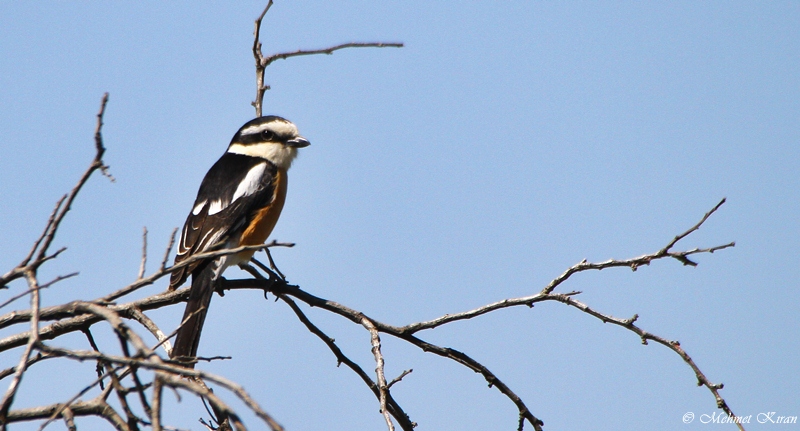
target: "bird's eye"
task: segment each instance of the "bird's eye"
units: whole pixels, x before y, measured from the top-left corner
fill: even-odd
[[[274,136],[275,136],[273,132],[269,130],[265,130],[261,132],[261,138],[266,141],[268,141],[273,140]]]

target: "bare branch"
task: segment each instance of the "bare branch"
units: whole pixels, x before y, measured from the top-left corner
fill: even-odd
[[[404,370],[400,375],[387,384],[387,388],[390,388],[395,384],[401,381],[404,377],[413,372],[413,369],[407,369],[409,370]]]
[[[232,409],[211,391],[206,385],[202,384],[202,380],[192,380],[184,379],[173,373],[159,373],[161,379],[163,383],[175,387],[186,389],[195,394],[203,397],[211,403],[215,410],[223,413],[233,424],[236,430],[246,431],[247,429],[233,409]],[[265,413],[262,414],[266,416],[259,415],[270,427],[274,431],[284,431],[281,426]]]
[[[148,232],[146,226],[143,229],[143,235],[142,242],[143,240],[142,251],[142,259],[140,264],[140,268],[138,273],[137,280],[142,278],[145,275],[147,256],[147,234]]]
[[[18,278],[22,277],[30,261],[41,243],[49,231],[50,227],[53,223],[64,201],[67,197],[67,195],[63,195],[57,202],[49,217],[44,230],[34,243],[28,254],[19,265],[7,273],[0,277],[0,287],[5,287],[6,284]]]
[[[344,364],[363,380],[367,386],[375,395],[380,401],[380,393],[376,384],[360,366],[347,357],[335,343],[334,339],[328,336],[312,323],[292,299],[286,295],[278,294],[276,295],[294,311],[298,318],[307,328],[313,334],[322,340],[334,354],[337,360],[337,365]],[[413,431],[417,424],[411,421],[410,419],[397,402],[392,398],[391,393],[387,393],[387,406],[389,411],[399,424],[404,431]]]
[[[5,286],[8,282],[21,277],[30,269],[35,270],[46,261],[56,257],[64,248],[51,255],[47,255],[48,251],[62,220],[70,209],[75,198],[94,171],[99,169],[106,175],[110,177],[107,171],[108,167],[103,163],[102,158],[105,151],[103,146],[101,133],[102,121],[109,94],[105,93],[101,101],[101,106],[97,116],[98,120],[95,132],[95,144],[97,152],[94,159],[70,193],[59,200],[49,218],[44,231],[36,241],[29,253],[17,267],[0,277],[0,287]],[[34,255],[38,256],[31,262]]]
[[[159,374],[156,374],[153,382],[152,409],[151,419],[152,423],[153,431],[162,431],[161,420],[161,399],[163,391],[162,379],[161,379]]]
[[[136,375],[136,366],[132,365],[113,367],[110,361],[106,360],[103,355],[99,350],[90,333],[87,328],[85,332],[95,353],[99,355],[97,360],[99,364],[107,364],[107,370],[103,372],[102,367],[98,366],[98,376],[96,380],[84,388],[63,404],[60,404],[58,409],[42,425],[40,429],[44,428],[61,414],[63,410],[67,409],[82,396],[97,385],[101,386],[104,379],[111,376],[115,376],[117,372],[121,372],[119,379],[131,373],[138,388],[145,387],[139,381]],[[153,358],[158,362],[160,362],[159,356],[155,355],[154,350],[167,341],[168,338],[174,336],[183,323],[166,339],[162,340],[151,349],[145,349],[147,354],[142,356]],[[48,357],[64,356],[69,357],[77,357],[80,361],[80,353],[71,351],[67,349],[57,349],[58,354],[48,353]],[[113,326],[120,323],[112,311],[110,314],[101,311],[100,316],[110,315],[114,321],[110,322]],[[97,397],[105,401],[112,387],[110,386]],[[140,391],[143,402],[143,407],[147,410],[148,408],[144,399],[144,394]],[[126,352],[126,357],[130,359],[130,355]],[[117,331],[118,333],[126,331]]]
[[[171,346],[169,341],[169,337],[166,336],[157,325],[138,308],[134,306],[130,308],[130,317],[144,326],[163,346],[168,357],[171,351]]]
[[[700,228],[703,223],[714,213],[726,202],[726,198],[722,198],[720,202],[715,205],[710,211],[706,213],[698,223],[681,234],[678,235],[658,253],[666,253],[679,241]]]
[[[103,144],[101,131],[103,123],[103,117],[109,97],[109,93],[105,93],[101,101],[101,106],[97,116],[97,123],[95,131],[95,141],[96,153],[93,161],[73,189],[68,195],[63,206],[53,220],[45,237],[38,254],[37,260],[44,258],[60,224],[65,216],[69,211],[74,200],[82,188],[94,171],[99,169],[105,175],[113,180],[108,171],[108,166],[104,164],[102,157],[105,152],[105,148]]]
[[[402,327],[387,325],[369,318],[362,313],[337,303],[313,296],[295,286],[263,280],[226,280],[223,287],[227,289],[260,287],[271,291],[283,299],[284,295],[291,295],[315,307],[319,307],[347,318],[355,323],[364,325],[364,319],[368,319],[375,329],[405,340],[428,352],[452,359],[483,375],[489,384],[497,388],[517,405],[521,419],[529,421],[536,430],[540,430],[543,423],[533,415],[517,395],[484,366],[462,352],[452,349],[439,347],[416,338],[413,334],[424,329],[431,329],[453,321],[469,319],[503,308],[522,305],[530,307],[537,302],[554,300],[572,305],[581,303],[571,298],[581,292],[571,292],[564,294],[556,294],[552,291],[576,272],[613,267],[628,267],[635,268],[661,258],[685,259],[689,255],[699,253],[709,253],[733,246],[733,243],[707,248],[678,252],[669,251],[676,242],[698,229],[719,206],[724,203],[724,199],[706,214],[700,222],[679,236],[664,248],[654,253],[627,260],[611,260],[599,263],[589,263],[584,261],[572,267],[555,279],[539,293],[525,297],[500,301],[465,312],[446,315],[430,321],[415,323]],[[708,387],[714,395],[718,404],[727,414],[732,415],[724,400],[719,396],[718,390],[721,386],[710,384],[685,352],[664,340],[666,344],[683,358],[695,372],[700,383]],[[638,315],[631,319],[616,321],[620,326],[639,329],[633,323]],[[598,313],[585,307],[585,311],[605,321],[613,318]],[[645,332],[642,340],[660,338]],[[325,341],[330,346],[333,342]]]
[[[27,280],[31,290],[31,306],[32,312],[30,320],[31,329],[29,332],[28,341],[25,349],[16,368],[12,381],[8,388],[0,405],[0,424],[7,424],[7,416],[21,382],[23,375],[27,368],[34,347],[39,341],[39,311],[40,303],[39,290],[34,269],[29,269],[25,274]]]
[[[667,258],[673,258],[681,261],[690,255],[701,253],[710,253],[735,246],[734,242],[708,248],[697,248],[680,252],[673,252],[669,251],[677,241],[673,240],[667,246],[656,252],[625,260],[611,259],[603,262],[593,263],[583,261],[569,268],[563,273],[552,281],[540,292],[533,295],[511,299],[506,299],[471,310],[453,314],[448,314],[429,321],[414,323],[397,329],[402,332],[412,334],[421,330],[431,329],[453,321],[470,319],[499,309],[522,305],[531,307],[538,302],[552,300],[550,296],[554,289],[563,283],[575,273],[590,270],[600,270],[615,267],[629,267],[635,269],[656,260]],[[724,199],[704,216],[700,222],[685,232],[675,237],[678,240],[685,238],[689,234],[697,230],[725,201]],[[570,292],[563,295],[571,296],[581,292]]]
[[[623,261],[613,260],[597,263],[582,262],[571,268],[535,295],[500,301],[465,312],[446,315],[430,321],[414,323],[403,327],[396,327],[379,322],[343,305],[316,297],[288,284],[266,267],[261,268],[271,273],[269,279],[261,277],[257,280],[230,280],[223,283],[222,289],[255,288],[272,291],[291,306],[300,320],[332,350],[340,363],[345,363],[364,380],[379,400],[384,417],[390,430],[394,428],[390,416],[394,416],[404,430],[411,430],[415,425],[391,397],[388,389],[411,371],[407,371],[387,385],[378,333],[383,332],[404,340],[426,351],[455,361],[483,375],[486,380],[518,406],[520,420],[519,429],[526,421],[541,431],[542,422],[532,414],[522,400],[486,367],[460,351],[431,344],[414,336],[416,332],[437,327],[454,321],[469,319],[500,309],[520,305],[531,306],[538,302],[555,300],[577,308],[607,322],[611,322],[637,333],[643,341],[654,340],[678,353],[694,371],[700,384],[706,386],[714,395],[719,406],[729,415],[734,415],[718,392],[723,386],[710,383],[694,362],[678,344],[646,332],[635,325],[636,316],[625,320],[602,314],[574,299],[580,292],[557,294],[552,291],[576,272],[620,266],[635,268],[661,258],[672,258],[682,261],[692,254],[709,253],[733,246],[733,243],[707,248],[698,248],[679,252],[671,251],[674,241],[658,252]],[[64,319],[44,328],[12,336],[0,341],[0,351],[27,343],[24,367],[32,364],[40,357],[66,357],[78,360],[96,359],[110,364],[102,377],[110,375],[113,384],[104,391],[104,397],[114,388],[128,420],[125,429],[134,429],[142,420],[133,413],[124,397],[128,392],[136,392],[144,409],[153,422],[160,412],[160,404],[149,406],[143,390],[150,384],[143,384],[136,374],[136,367],[144,368],[171,375],[162,380],[171,387],[187,388],[173,383],[180,374],[211,380],[231,390],[274,429],[279,426],[237,387],[219,383],[220,379],[203,373],[193,374],[186,369],[162,362],[121,319],[126,318],[137,320],[164,344],[168,338],[142,311],[182,302],[188,295],[188,289],[167,292],[122,305],[108,303],[159,279],[193,260],[168,268],[165,260],[159,271],[145,278],[141,269],[136,282],[93,303],[75,302],[41,310],[36,307],[29,311],[14,312],[0,317],[0,327],[27,321],[46,319]],[[324,333],[311,323],[287,295],[291,295],[313,306],[331,311],[365,327],[370,332],[376,364],[377,383],[372,381],[360,367],[348,359]],[[68,332],[87,329],[98,321],[108,321],[118,335],[125,357],[116,357],[97,352],[84,352],[47,347],[38,343],[38,339],[49,339]],[[270,244],[212,251],[194,256],[193,259],[209,259],[246,250],[255,250],[275,246],[292,246],[274,241]],[[60,406],[52,418],[60,416],[70,423],[78,397]],[[220,408],[238,429],[244,429],[220,402],[212,402],[216,412]],[[675,239],[680,240],[697,229],[720,206],[722,201],[696,225]],[[120,380],[130,374],[135,384],[132,389],[123,388]],[[5,374],[15,373],[17,386],[25,370],[19,366]],[[114,416],[124,423],[120,415],[112,410],[105,417],[114,424]],[[31,349],[36,346],[46,355],[30,358]],[[135,355],[128,354],[128,341],[138,349]],[[205,390],[189,390],[197,395],[207,396]],[[33,295],[41,290],[39,286],[28,291]],[[147,258],[145,245],[142,263]],[[27,273],[36,274],[29,267]],[[260,275],[253,268],[254,277]],[[174,240],[174,232],[168,251]]]
[[[58,306],[46,308],[49,319],[67,319],[44,327],[39,330],[40,339],[45,340],[54,338],[64,334],[84,329],[103,319],[95,315],[85,314],[76,309],[73,302]],[[184,288],[171,292],[166,292],[121,305],[110,305],[109,309],[118,313],[124,317],[129,317],[133,307],[145,311],[183,302],[188,298],[189,288]],[[24,345],[29,336],[28,331],[0,339],[0,351]],[[31,315],[29,311],[11,313],[8,320],[16,320],[23,316]]]
[[[654,341],[668,348],[679,355],[690,367],[693,370],[698,381],[698,386],[704,386],[708,388],[714,396],[718,407],[724,411],[729,417],[733,418],[737,417],[729,407],[718,391],[723,388],[723,384],[712,384],[690,356],[683,349],[678,341],[671,341],[659,336],[655,335],[644,330],[634,324],[639,316],[635,314],[632,318],[626,319],[621,319],[605,314],[599,312],[591,308],[587,305],[569,296],[556,294],[551,296],[558,301],[576,308],[599,319],[604,323],[611,323],[627,329],[637,334],[642,341],[642,344],[647,345],[648,340]],[[742,424],[737,421],[736,422],[740,430],[744,431]]]
[[[652,261],[664,258],[673,258],[681,262],[685,265],[697,266],[697,265],[686,257],[690,255],[700,253],[710,253],[735,246],[735,242],[704,249],[695,249],[683,252],[673,252],[669,251],[676,243],[698,229],[726,200],[723,198],[712,210],[705,214],[701,220],[694,226],[685,232],[677,236],[663,248],[657,252],[626,260],[619,260],[611,259],[604,262],[596,263],[590,263],[585,260],[571,267],[550,283],[541,292],[549,295],[557,287],[575,273],[590,270],[600,270],[612,267],[629,267],[635,271],[639,266],[648,265]]]
[[[130,431],[124,420],[106,403],[100,399],[96,398],[90,401],[81,401],[73,403],[69,408],[68,416],[97,416],[103,418],[111,424],[117,431]],[[8,423],[50,418],[55,412],[59,410],[64,414],[64,410],[60,404],[53,404],[53,405],[14,410],[8,413]]]
[[[519,397],[487,368],[467,355],[454,349],[444,348],[423,341],[412,335],[403,332],[401,328],[386,324],[371,318],[360,312],[335,302],[323,299],[310,294],[295,286],[277,283],[267,280],[225,280],[222,286],[226,289],[254,288],[269,289],[276,295],[290,295],[304,302],[313,307],[318,307],[338,314],[361,326],[363,317],[369,319],[376,329],[380,331],[404,340],[418,347],[424,351],[454,360],[483,375],[486,380],[517,405],[520,412],[534,427],[537,431],[541,431],[542,421],[535,417]]]
[[[174,228],[171,235],[162,260],[160,267],[162,271],[166,269],[169,258],[170,253],[172,248],[174,244],[175,238],[178,228]]]
[[[166,267],[162,266],[159,270],[147,277],[141,278],[127,286],[97,300],[96,302],[111,302],[119,298],[129,294],[141,288],[152,284],[159,279],[176,270],[190,265],[196,262],[204,260],[251,250],[259,250],[271,247],[285,246],[286,247],[291,247],[295,244],[285,243],[278,243],[274,241],[267,244],[242,246],[229,249],[219,249],[195,254],[190,257],[171,267]],[[3,328],[2,323],[5,316],[0,317],[0,328]],[[172,244],[170,242],[170,249]]]
[[[269,0],[266,6],[255,22],[254,41],[252,49],[256,64],[256,74],[257,94],[256,98],[252,103],[256,111],[256,117],[262,116],[262,109],[264,93],[270,88],[264,85],[264,79],[265,67],[263,64],[264,57],[261,50],[262,44],[260,41],[260,35],[261,25],[264,17],[273,4],[273,0]]]
[[[165,384],[188,389],[194,394],[211,398],[203,389],[188,384],[187,380],[180,378],[179,376],[197,378],[217,384],[232,392],[263,421],[274,431],[282,431],[283,429],[272,417],[263,410],[241,386],[219,376],[195,369],[190,369],[161,361],[157,355],[150,356],[146,359],[104,354],[92,351],[71,350],[46,346],[41,346],[44,352],[81,361],[90,360],[101,360],[120,365],[131,366],[163,372],[161,376]],[[175,383],[179,381],[187,383]]]
[[[45,355],[38,353],[33,357],[29,359],[26,365],[26,368],[30,368],[34,364],[40,361],[48,359],[52,359],[54,357],[51,355]],[[4,379],[9,376],[14,374],[17,369],[16,365],[15,367],[11,367],[4,370],[0,371],[0,380]]]
[[[349,42],[325,48],[312,50],[299,50],[290,52],[275,54],[268,57],[263,60],[265,67],[277,60],[300,56],[325,54],[330,55],[339,50],[349,48],[360,48],[371,47],[378,48],[391,47],[400,48],[404,46],[404,43],[386,42],[388,43],[380,42],[361,43],[359,42]]]
[[[379,334],[377,330],[371,321],[365,317],[362,317],[362,325],[369,331],[371,338],[372,352],[375,358],[376,364],[375,370],[377,378],[377,384],[379,393],[380,411],[383,415],[389,431],[394,431],[394,426],[391,420],[387,407],[387,395],[389,391],[384,372],[384,360],[381,351],[381,344]]]
[[[62,416],[69,431],[77,431],[77,428],[74,421],[74,414],[73,414],[71,409],[67,408],[62,411]]]
[[[27,266],[33,256],[41,243],[49,232],[51,227],[55,221],[58,214],[64,202],[67,198],[67,195],[63,195],[57,202],[53,210],[48,218],[45,228],[41,234],[34,243],[34,244],[29,253],[23,261],[18,267],[19,268]]]
[[[269,0],[265,8],[255,21],[254,38],[252,49],[256,65],[256,82],[257,90],[255,100],[251,103],[254,107],[256,112],[256,117],[262,116],[263,100],[266,91],[270,89],[270,85],[264,85],[266,68],[276,60],[308,55],[327,54],[329,55],[338,50],[348,48],[353,48],[372,47],[376,48],[391,47],[404,47],[403,43],[365,42],[357,42],[345,43],[325,48],[313,50],[298,50],[293,52],[289,52],[274,54],[264,58],[262,51],[262,44],[260,40],[260,33],[263,19],[273,4],[273,0]]]
[[[78,275],[77,271],[63,276],[59,276],[49,282],[42,284],[35,289],[42,290],[48,288],[54,284],[68,278],[70,278]],[[29,289],[21,293],[12,297],[6,301],[0,304],[0,309],[31,293],[33,289]]]

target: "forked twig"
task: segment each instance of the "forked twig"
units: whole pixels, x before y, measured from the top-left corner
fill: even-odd
[[[266,91],[270,89],[270,85],[265,85],[265,72],[267,67],[276,60],[299,56],[325,54],[329,55],[338,50],[349,48],[356,48],[371,47],[375,48],[392,47],[403,47],[404,43],[388,42],[357,42],[345,43],[321,49],[307,50],[300,50],[275,54],[265,57],[262,52],[262,44],[260,37],[262,22],[266,14],[273,5],[273,0],[269,0],[267,5],[259,16],[255,21],[254,38],[252,50],[255,61],[256,71],[256,86],[257,88],[255,100],[251,103],[256,112],[256,117],[262,116],[263,99]]]

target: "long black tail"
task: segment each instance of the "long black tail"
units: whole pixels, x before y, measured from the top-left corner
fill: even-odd
[[[192,275],[192,285],[182,321],[189,320],[178,330],[172,352],[172,359],[192,360],[196,355],[201,333],[210,302],[215,289],[214,264],[206,264],[194,271]],[[194,368],[194,362],[185,365],[190,368]]]

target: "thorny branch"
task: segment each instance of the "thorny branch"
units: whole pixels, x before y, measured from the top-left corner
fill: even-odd
[[[95,131],[95,157],[72,190],[57,202],[41,234],[21,263],[0,277],[0,288],[7,288],[12,281],[25,278],[28,289],[4,301],[1,308],[24,296],[30,295],[30,310],[14,310],[0,317],[0,329],[26,323],[29,329],[0,339],[0,353],[19,347],[23,348],[17,364],[0,372],[0,380],[11,378],[0,404],[0,431],[10,423],[36,420],[43,421],[42,429],[51,421],[61,419],[69,429],[77,429],[76,418],[95,416],[103,419],[113,428],[121,431],[136,430],[143,426],[159,431],[168,427],[162,420],[164,388],[206,399],[218,418],[237,430],[247,430],[240,416],[224,399],[205,384],[210,382],[238,399],[273,431],[284,430],[242,387],[221,377],[196,369],[189,369],[169,360],[169,340],[176,331],[165,334],[145,312],[177,304],[187,299],[189,288],[155,294],[122,303],[116,301],[155,283],[175,270],[196,261],[239,252],[293,244],[278,243],[209,251],[170,267],[167,263],[175,238],[174,230],[160,265],[151,275],[146,275],[147,251],[147,229],[143,233],[142,257],[136,279],[128,285],[93,301],[75,301],[51,307],[40,308],[40,296],[43,289],[78,273],[60,276],[46,283],[39,283],[37,272],[42,265],[58,257],[66,248],[49,251],[58,230],[81,189],[96,170],[113,180],[102,158],[105,151],[102,139],[103,116],[108,99],[107,93],[102,98]],[[271,292],[289,306],[303,325],[329,348],[339,364],[346,364],[374,393],[389,431],[394,429],[393,418],[404,431],[412,431],[416,427],[389,390],[409,374],[409,370],[387,383],[380,337],[381,333],[406,341],[422,350],[456,362],[479,374],[518,408],[518,430],[522,431],[526,422],[539,431],[544,425],[510,387],[488,368],[464,352],[425,341],[417,334],[457,321],[472,319],[488,313],[515,306],[531,307],[538,302],[556,301],[633,332],[646,344],[649,340],[665,346],[680,356],[694,372],[699,384],[711,390],[719,408],[732,417],[736,417],[720,394],[723,385],[711,383],[678,341],[672,341],[646,331],[635,324],[639,315],[624,320],[598,311],[575,299],[581,292],[556,292],[574,273],[616,267],[636,269],[662,259],[674,259],[686,265],[697,265],[689,256],[713,252],[735,246],[733,242],[717,246],[680,251],[673,250],[677,244],[702,226],[725,203],[724,198],[694,226],[675,237],[658,251],[629,259],[590,263],[585,260],[569,268],[537,293],[525,297],[506,299],[473,309],[403,326],[388,325],[344,305],[315,296],[287,283],[284,278],[263,265],[259,266],[267,278],[250,265],[244,268],[253,275],[253,279],[224,281],[222,290],[255,289]],[[63,403],[15,409],[13,404],[27,371],[46,360],[96,361],[101,367],[92,382]],[[375,363],[375,379],[371,378],[360,365],[346,356],[333,340],[308,318],[295,300],[344,317],[367,330]],[[255,23],[253,54],[256,61],[257,94],[254,104],[258,116],[262,115],[263,96],[269,86],[264,85],[265,69],[276,60],[305,55],[330,54],[340,49],[359,47],[402,47],[402,43],[347,43],[316,50],[301,50],[264,56],[261,51],[260,31],[263,18],[274,3],[270,0]],[[98,322],[105,322],[116,337],[121,354],[112,354],[95,343],[90,331]],[[94,350],[57,347],[46,343],[75,331],[85,331]],[[154,347],[147,346],[135,329],[140,325],[158,341]],[[105,380],[111,380],[93,399],[81,399]],[[167,353],[162,358],[156,350],[163,345]],[[111,395],[117,396],[114,404],[107,401]],[[42,321],[54,322],[42,327]]]

